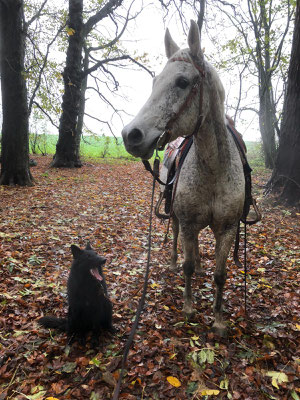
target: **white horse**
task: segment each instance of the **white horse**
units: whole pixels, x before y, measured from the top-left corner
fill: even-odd
[[[208,225],[212,229],[216,242],[215,250],[216,266],[214,277],[216,288],[213,310],[215,318],[213,328],[218,334],[223,335],[227,332],[222,315],[222,298],[226,275],[226,263],[230,249],[236,235],[239,220],[242,214],[245,195],[245,183],[242,162],[236,145],[231,135],[226,129],[224,107],[224,89],[215,69],[205,60],[201,49],[199,31],[196,23],[192,20],[188,36],[188,49],[180,50],[167,29],[165,37],[165,45],[168,61],[161,74],[154,78],[153,88],[151,96],[131,123],[124,127],[122,134],[127,151],[138,158],[149,159],[157,146],[162,147],[179,136],[194,135],[194,142],[180,171],[173,205],[174,217],[178,219],[180,228],[180,235],[184,253],[183,269],[185,274],[184,311],[188,316],[194,313],[192,301],[191,278],[200,259],[198,251],[198,233]]]

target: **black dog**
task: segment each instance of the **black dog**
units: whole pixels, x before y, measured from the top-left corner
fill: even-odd
[[[67,319],[64,319],[51,316],[46,316],[38,320],[39,324],[46,328],[55,328],[67,332],[69,338],[73,340],[75,336],[79,336],[80,340],[84,342],[87,333],[92,331],[93,339],[98,338],[101,329],[107,330],[111,332],[115,331],[112,325],[112,305],[108,297],[106,284],[103,273],[102,268],[106,261],[104,257],[99,256],[91,247],[89,242],[85,249],[81,250],[78,246],[72,245],[71,250],[74,258],[67,284],[68,304],[68,312]]]

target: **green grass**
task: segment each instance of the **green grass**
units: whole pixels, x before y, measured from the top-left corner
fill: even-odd
[[[81,141],[80,151],[82,157],[97,159],[120,159],[137,160],[127,152],[124,146],[122,138],[117,138],[101,136],[85,136]],[[31,134],[30,139],[30,152],[39,154],[43,153],[46,154],[55,154],[55,147],[58,139],[58,135],[38,135],[36,140],[35,147],[33,146],[35,137]],[[260,168],[264,166],[264,163],[262,153],[261,143],[257,142],[246,142],[247,150],[247,158],[252,168]],[[161,160],[163,156],[163,152],[159,152]]]
[[[126,150],[124,146],[123,141],[120,137],[116,139],[112,137],[98,136],[85,136],[81,141],[80,150],[81,156],[88,158],[101,159],[107,158],[120,159],[125,159],[134,160],[135,158],[130,155]],[[35,136],[31,135],[30,138],[30,152],[34,154],[55,154],[57,139],[58,141],[58,135],[38,135],[35,142]]]
[[[264,160],[262,146],[261,142],[246,142],[247,152],[247,158],[251,168],[255,170],[264,169]]]

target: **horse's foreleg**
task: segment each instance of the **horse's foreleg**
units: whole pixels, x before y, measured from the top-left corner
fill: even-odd
[[[184,260],[183,267],[185,278],[184,304],[183,310],[185,314],[189,317],[195,313],[195,311],[192,306],[193,301],[192,300],[191,278],[195,270],[195,244],[194,237],[189,236],[182,234],[182,241],[184,253]]]
[[[218,334],[222,336],[226,335],[226,326],[223,320],[222,309],[223,294],[223,290],[227,275],[226,270],[226,264],[229,252],[233,242],[236,232],[237,227],[234,225],[219,232],[215,232],[216,242],[216,269],[214,275],[214,281],[216,285],[216,289],[214,303],[213,308],[215,320],[213,326],[213,330],[215,330]]]
[[[174,214],[172,217],[172,223],[173,239],[173,243],[171,259],[171,263],[170,268],[173,270],[175,270],[178,257],[177,248],[178,244],[179,226],[179,222],[176,216]]]

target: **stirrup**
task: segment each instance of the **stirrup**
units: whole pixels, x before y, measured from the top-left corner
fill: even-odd
[[[160,207],[164,197],[164,193],[162,192],[161,192],[158,200],[155,207],[155,214],[158,218],[163,219],[170,219],[170,214],[162,214],[160,211]]]
[[[247,216],[244,221],[241,221],[248,225],[252,225],[258,222],[262,219],[262,215],[258,208],[255,198],[252,198],[252,203],[251,201],[250,208],[252,204],[255,214],[255,218],[252,220],[247,220]]]

